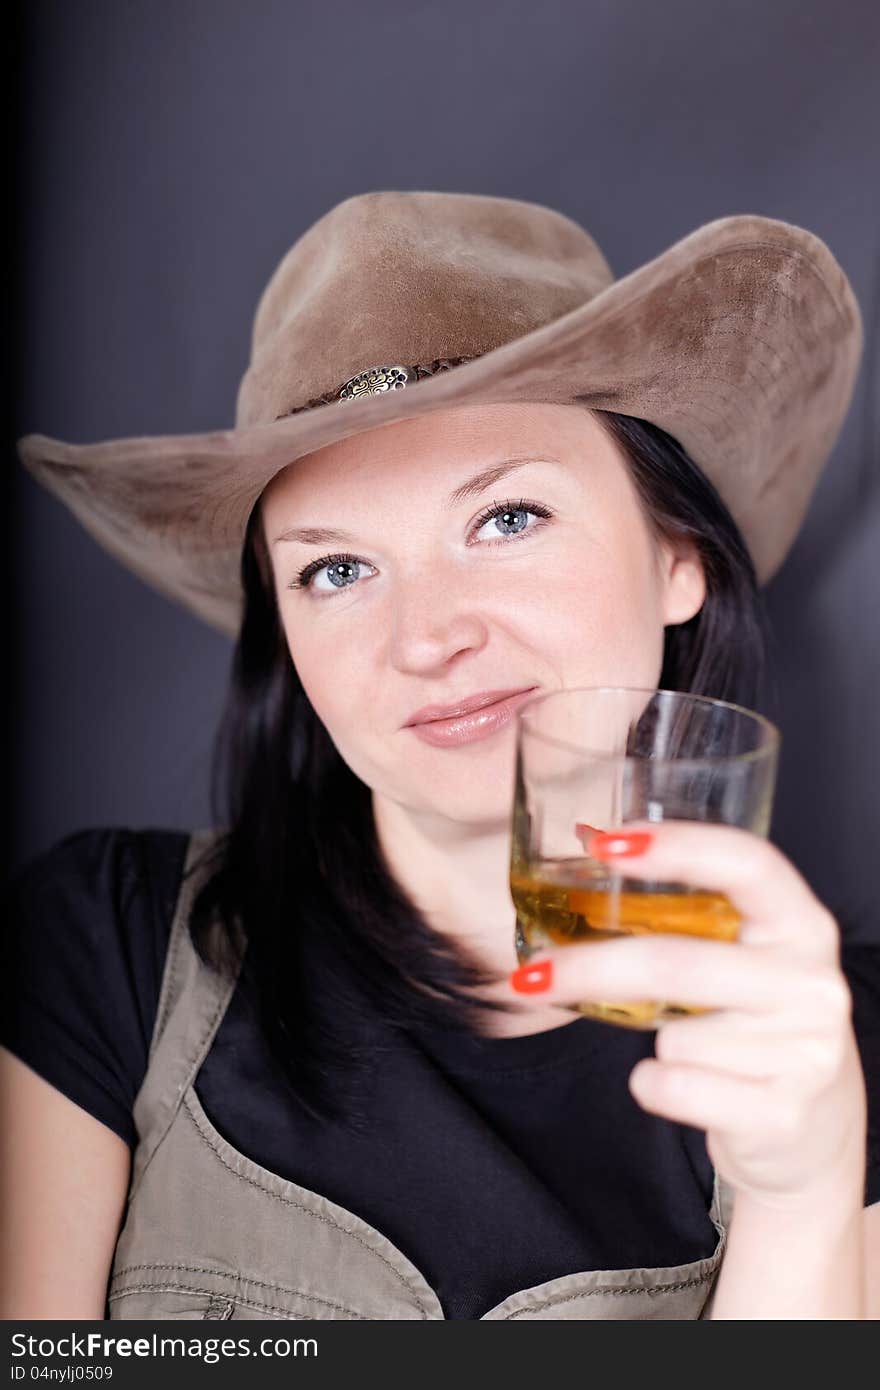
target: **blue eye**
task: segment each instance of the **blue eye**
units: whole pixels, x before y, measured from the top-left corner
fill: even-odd
[[[363,563],[356,556],[348,554],[334,554],[309,563],[297,576],[290,587],[295,588],[313,588],[312,580],[320,571],[327,569],[331,584],[338,588],[351,587],[354,579],[360,577],[358,573]],[[348,570],[349,574],[339,572]],[[352,578],[351,571],[356,571]]]
[[[501,530],[488,544],[507,544],[525,534],[539,528],[517,520],[532,515],[541,519],[538,526],[554,514],[542,504],[521,499],[515,503],[510,500],[499,503],[495,502],[478,517],[474,525],[472,534],[479,532],[488,522],[499,519],[505,527],[509,526],[517,529]],[[311,561],[296,576],[287,587],[294,589],[306,589],[331,597],[329,590],[316,590],[312,580],[322,571],[327,570],[329,582],[336,591],[353,587],[362,567],[373,568],[357,556],[347,553],[336,553]]]
[[[515,504],[508,500],[503,503],[493,503],[476,521],[474,530],[478,531],[491,520],[500,519],[505,525],[509,525],[519,516],[535,515],[543,519],[548,519],[552,514],[549,509],[538,503],[527,502],[525,498]],[[535,530],[535,527],[528,528],[524,521],[516,530],[497,533],[493,540],[518,536],[528,529]]]

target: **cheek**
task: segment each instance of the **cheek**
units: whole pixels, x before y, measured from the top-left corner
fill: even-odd
[[[521,594],[510,612],[519,632],[535,650],[546,653],[564,686],[607,684],[654,686],[662,664],[663,626],[658,594],[638,555],[628,563],[607,564],[599,553],[590,556],[561,556],[551,571],[543,568],[526,596]]]
[[[285,621],[284,626],[289,654],[303,689],[320,720],[331,730],[339,723],[357,722],[360,691],[359,668],[365,665],[364,650],[347,642],[330,644],[319,623],[298,628],[295,635],[289,621]]]
[[[289,624],[285,623],[288,650],[304,692],[341,758],[360,780],[370,787],[381,784],[384,775],[382,761],[387,755],[387,741],[375,738],[375,726],[369,723],[369,716],[374,712],[377,719],[388,718],[388,710],[378,710],[368,691],[375,688],[375,653],[370,653],[364,643],[341,640],[331,645],[316,623],[312,635],[299,630],[293,638]]]

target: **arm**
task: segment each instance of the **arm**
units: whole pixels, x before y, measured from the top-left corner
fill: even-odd
[[[130,1170],[130,1150],[122,1138],[56,1089],[0,1045],[0,1319],[49,1319],[104,1320],[109,1273],[126,1202]]]
[[[863,1319],[880,1316],[877,1284],[869,1295],[869,1271],[873,1260],[875,1278],[880,1260],[880,1204],[862,1209],[862,1182],[847,1176],[815,1192],[807,1202],[774,1209],[746,1194],[737,1194],[728,1245],[719,1274],[710,1317],[714,1319]]]
[[[713,1293],[711,1318],[870,1318],[877,1315],[876,1294],[868,1303],[867,1280],[880,1261],[877,1216],[863,1216],[867,1138],[867,1093],[853,1019],[853,998],[841,968],[839,927],[791,863],[772,844],[739,828],[705,823],[670,822],[621,826],[598,850],[627,857],[626,875],[712,886],[725,894],[742,915],[738,942],[657,934],[553,950],[543,980],[554,985],[548,1001],[672,999],[705,1012],[663,1023],[657,1031],[654,1058],[641,1059],[629,1077],[629,1089],[643,1109],[705,1130],[710,1161],[735,1193],[729,1241]]]

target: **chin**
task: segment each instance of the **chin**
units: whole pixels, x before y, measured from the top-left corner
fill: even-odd
[[[511,776],[509,787],[505,779],[493,785],[485,782],[470,789],[467,784],[450,787],[445,795],[436,782],[430,789],[433,794],[429,800],[420,800],[422,810],[456,823],[494,832],[510,828],[512,823],[514,782]]]

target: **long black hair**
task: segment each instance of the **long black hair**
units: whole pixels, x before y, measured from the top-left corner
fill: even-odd
[[[221,971],[242,962],[241,985],[256,1014],[281,1078],[314,1118],[360,1124],[369,1074],[377,1066],[378,1035],[369,1022],[379,1016],[392,1031],[425,1025],[485,1033],[486,1012],[508,1007],[475,997],[474,988],[496,979],[448,937],[434,930],[389,872],[374,827],[370,790],[343,761],[302,689],[284,638],[258,505],[249,520],[241,561],[244,607],[225,709],[215,740],[211,795],[215,824],[223,830],[214,847],[210,877],[196,897],[191,923],[192,937],[203,960]],[[644,420],[605,412],[592,413],[621,448],[645,514],[656,538],[692,538],[706,571],[706,597],[699,611],[687,622],[666,628],[660,687],[755,705],[761,688],[770,632],[754,568],[740,532],[718,492],[672,436]]]

